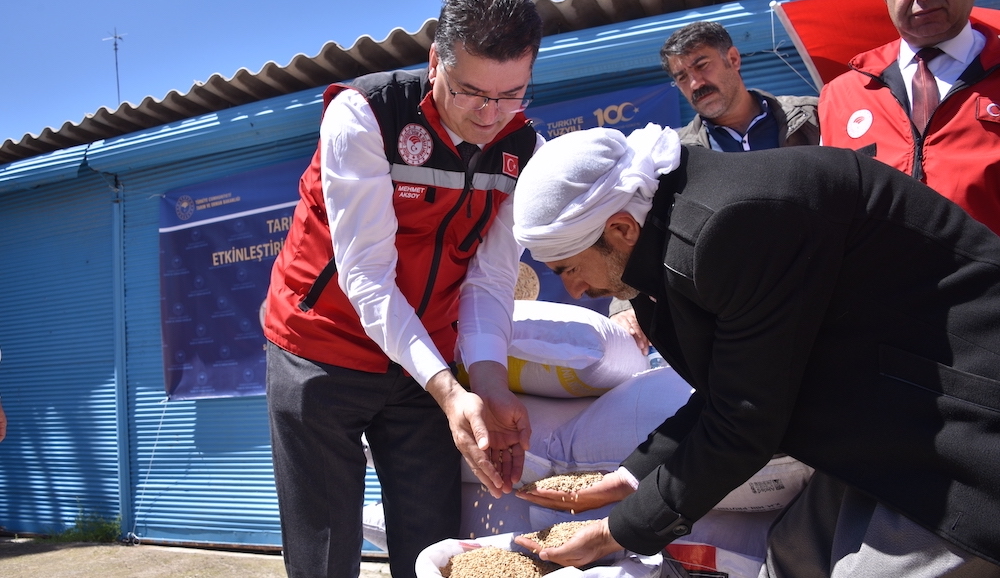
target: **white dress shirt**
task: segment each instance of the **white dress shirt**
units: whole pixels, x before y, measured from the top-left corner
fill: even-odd
[[[397,256],[395,241],[398,223],[393,209],[393,186],[380,128],[371,107],[363,96],[355,90],[344,90],[331,101],[320,126],[320,152],[322,159],[322,183],[340,286],[354,307],[368,336],[395,362],[399,364],[425,388],[429,378],[448,367],[415,312],[395,283]],[[460,290],[458,347],[467,366],[477,361],[496,361],[506,366],[511,327],[513,292],[522,250],[513,239],[512,196],[501,203],[497,217],[471,261],[465,280]],[[449,130],[454,144],[462,140]],[[539,134],[538,147],[545,141]]]

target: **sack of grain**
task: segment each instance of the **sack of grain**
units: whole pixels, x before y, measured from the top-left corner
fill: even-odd
[[[489,536],[472,540],[444,540],[427,547],[417,557],[415,568],[417,578],[442,578],[441,568],[446,566],[451,557],[468,551],[472,549],[491,546],[504,550],[526,553],[526,550],[513,542],[514,532],[501,535]],[[660,574],[660,568],[663,560],[662,555],[644,556],[629,552],[621,552],[606,559],[601,565],[582,570],[571,567],[565,567],[548,574],[545,578],[657,578]]]
[[[638,373],[596,400],[582,412],[556,429],[545,443],[545,456],[550,460],[555,473],[592,470],[613,471],[659,425],[687,401],[693,389],[669,367],[662,367]]]
[[[740,512],[761,512],[783,509],[804,487],[814,472],[813,468],[790,456],[785,455],[772,458],[766,465],[743,484],[733,490],[713,508],[717,510]]]
[[[514,307],[513,331],[508,353],[508,377],[511,390],[520,393],[559,398],[600,396],[638,372],[649,368],[649,362],[636,345],[633,337],[617,324],[599,313],[577,305],[539,301],[517,300]],[[459,381],[468,386],[468,376],[459,358]]]
[[[597,470],[612,471],[658,426],[681,407],[691,395],[692,389],[671,367],[661,367],[639,373],[599,398],[578,415],[555,430],[542,446],[553,473]],[[722,500],[716,508],[731,511],[759,512],[781,509],[799,493],[814,470],[790,456],[778,456],[769,461],[767,465]]]

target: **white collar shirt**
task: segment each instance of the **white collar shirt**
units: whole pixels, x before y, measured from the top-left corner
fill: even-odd
[[[978,56],[985,45],[985,37],[967,22],[965,26],[957,36],[935,45],[944,52],[929,62],[928,67],[936,80],[941,99],[947,94],[963,72]],[[917,63],[915,58],[916,50],[904,41],[900,41],[898,62],[907,92],[909,103],[913,102],[912,87],[912,81],[917,69]]]

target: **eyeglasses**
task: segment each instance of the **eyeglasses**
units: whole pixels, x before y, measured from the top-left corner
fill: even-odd
[[[513,98],[493,98],[481,95],[459,92],[453,90],[446,76],[445,78],[446,87],[448,91],[453,98],[456,106],[461,109],[473,111],[479,111],[485,108],[492,101],[496,103],[498,109],[501,113],[510,114],[520,112],[526,109],[533,99],[531,97]],[[442,66],[442,71],[446,68]]]

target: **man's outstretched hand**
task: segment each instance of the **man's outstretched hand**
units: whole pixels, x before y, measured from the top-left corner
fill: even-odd
[[[598,483],[577,491],[565,491],[541,488],[534,488],[529,491],[519,490],[516,495],[521,498],[540,506],[552,509],[577,513],[596,509],[622,500],[636,490],[616,471],[606,474]]]
[[[428,381],[427,389],[442,408],[447,416],[455,443],[472,471],[494,497],[499,498],[502,494],[511,492],[513,485],[519,481],[523,470],[524,454],[529,448],[531,432],[526,408],[508,388],[506,369],[500,363],[483,361],[470,365],[469,372],[472,392],[465,390],[449,371],[441,371]]]

